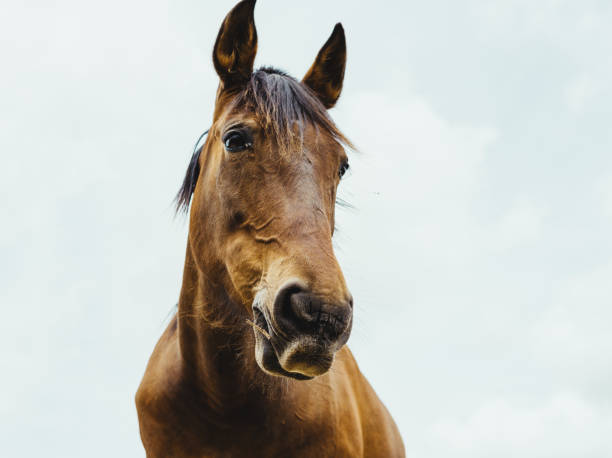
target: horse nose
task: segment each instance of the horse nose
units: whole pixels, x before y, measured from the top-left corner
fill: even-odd
[[[297,335],[308,335],[322,339],[329,344],[337,341],[346,334],[350,327],[352,319],[352,298],[348,292],[339,300],[323,299],[316,295],[299,282],[291,282],[280,289],[277,294],[274,305],[274,313],[277,324],[282,328],[283,332],[293,337]]]

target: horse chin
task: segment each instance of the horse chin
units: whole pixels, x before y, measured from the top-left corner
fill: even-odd
[[[270,375],[287,377],[299,380],[309,380],[328,371],[333,363],[334,353],[311,337],[305,336],[297,337],[289,342],[279,336],[271,326],[261,310],[254,307],[254,313],[255,323],[259,329],[255,329],[255,358],[260,368]]]
[[[309,380],[314,377],[298,372],[291,372],[284,369],[281,365],[274,349],[270,341],[264,337],[256,334],[255,358],[260,368],[266,373],[270,375],[285,377],[301,380]]]
[[[280,364],[283,369],[291,373],[299,373],[312,378],[326,373],[331,367],[335,355],[327,347],[320,345],[314,338],[305,336],[297,339],[288,344],[283,350],[278,358]]]

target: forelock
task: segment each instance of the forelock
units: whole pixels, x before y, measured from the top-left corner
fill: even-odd
[[[280,149],[285,152],[302,146],[305,129],[307,124],[312,124],[318,130],[322,130],[339,142],[351,147],[350,143],[337,127],[328,114],[327,110],[314,93],[306,86],[282,71],[269,67],[264,67],[254,72],[246,86],[234,99],[236,108],[247,109],[254,115],[266,134],[275,138]]]

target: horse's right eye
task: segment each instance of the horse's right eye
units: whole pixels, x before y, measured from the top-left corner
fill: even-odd
[[[244,132],[238,131],[229,131],[223,138],[223,142],[226,150],[231,153],[239,152],[244,150],[252,146],[252,145]]]
[[[349,165],[348,162],[343,162],[340,167],[338,173],[339,178],[342,178],[345,174],[348,169],[349,169]]]

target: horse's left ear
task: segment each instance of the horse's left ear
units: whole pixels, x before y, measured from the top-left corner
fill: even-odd
[[[313,64],[304,77],[302,82],[315,92],[326,108],[330,108],[334,106],[341,93],[343,83],[346,60],[346,44],[344,30],[341,24],[337,23],[331,35],[319,52]]]
[[[213,50],[213,63],[225,89],[231,89],[247,82],[251,76],[255,57],[257,50],[257,34],[254,21],[254,9],[256,0],[242,0],[226,16],[220,28]]]

